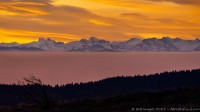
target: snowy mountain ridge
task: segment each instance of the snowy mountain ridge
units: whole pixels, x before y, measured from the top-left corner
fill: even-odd
[[[176,38],[164,37],[160,39],[154,38],[142,39],[136,38],[132,38],[126,41],[112,42],[106,40],[100,39],[93,37],[89,38],[91,39],[82,39],[79,41],[74,41],[67,43],[61,42],[57,42],[54,40],[48,38],[48,39],[41,38],[40,37],[38,41],[32,42],[25,44],[19,44],[15,42],[11,43],[0,43],[0,51],[48,51],[75,52],[146,52],[150,51],[157,52],[183,52],[200,51],[200,41],[199,39],[193,40],[185,40],[178,38]]]

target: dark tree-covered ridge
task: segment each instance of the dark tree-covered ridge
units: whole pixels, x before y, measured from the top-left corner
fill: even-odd
[[[94,82],[69,84],[52,87],[53,86],[45,86],[48,92],[54,100],[62,100],[76,98],[90,98],[105,97],[130,94],[137,92],[146,91],[151,91],[170,90],[180,88],[195,88],[200,87],[200,69],[196,69],[194,70],[188,70],[178,71],[166,72],[141,76],[117,77],[109,78]],[[26,86],[12,85],[0,85],[0,103],[6,103],[8,104],[12,102],[19,102],[22,100],[17,97],[17,93],[18,95],[22,89],[23,90],[28,87]]]

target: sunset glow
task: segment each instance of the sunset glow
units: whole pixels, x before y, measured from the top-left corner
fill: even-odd
[[[162,36],[166,36],[177,37],[185,39],[191,39],[200,38],[200,1],[198,0],[0,0],[0,42],[14,42],[25,43],[37,40],[39,37],[50,38],[60,41],[68,42],[71,41],[78,40],[82,38],[89,38],[92,36],[112,41],[126,40],[133,37],[144,38],[154,37],[161,38]]]

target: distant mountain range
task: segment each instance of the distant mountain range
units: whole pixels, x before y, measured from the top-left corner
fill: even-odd
[[[146,52],[150,51],[157,52],[183,52],[200,51],[200,41],[199,39],[193,40],[185,40],[178,38],[176,38],[164,37],[160,39],[154,38],[143,39],[135,38],[130,38],[132,39],[126,41],[112,42],[106,40],[100,39],[93,37],[89,38],[91,39],[82,39],[79,41],[75,41],[67,43],[61,42],[57,42],[54,40],[48,38],[48,39],[41,38],[40,37],[38,41],[25,44],[19,44],[15,42],[13,43],[0,43],[0,51],[53,51],[58,52],[56,51],[63,52]]]

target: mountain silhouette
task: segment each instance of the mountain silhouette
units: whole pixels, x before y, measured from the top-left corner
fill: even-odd
[[[103,39],[99,39],[95,37],[91,37],[90,39],[82,39],[79,41],[73,41],[68,43],[60,42],[56,42],[56,41],[49,38],[47,39],[41,38],[40,37],[38,41],[25,44],[11,43],[0,43],[0,51],[6,51],[4,50],[10,51],[14,51],[12,50],[19,51],[49,51],[76,52],[144,52],[148,51],[159,52],[183,52],[200,51],[200,41],[199,39],[193,40],[185,40],[178,38],[163,37],[162,39],[152,38],[144,39],[132,38],[126,41],[111,42]]]

